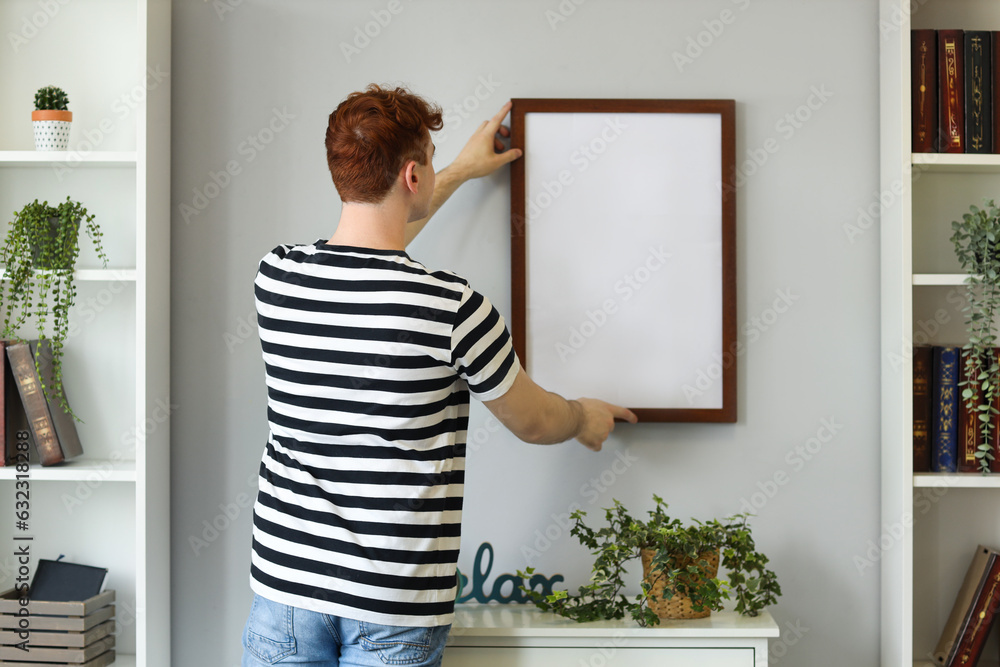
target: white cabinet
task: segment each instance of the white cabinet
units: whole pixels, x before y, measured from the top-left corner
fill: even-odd
[[[663,620],[658,627],[640,628],[631,620],[579,623],[548,613],[540,612],[531,605],[456,605],[456,616],[443,661],[443,667],[645,667],[765,667],[768,663],[768,638],[779,636],[779,630],[768,612],[753,618],[741,617],[733,612],[717,612],[708,618],[679,621]]]
[[[0,119],[0,242],[15,211],[37,198],[55,204],[69,197],[84,204],[102,227],[110,268],[102,269],[88,237],[81,240],[76,302],[64,356],[65,387],[71,406],[84,422],[77,425],[85,455],[59,466],[30,468],[31,562],[64,554],[67,560],[109,567],[108,587],[116,589],[116,666],[165,667],[170,665],[169,425],[173,408],[169,388],[170,122],[170,44],[171,8],[169,0],[4,0],[0,5],[5,54],[0,59]],[[74,117],[67,153],[35,153],[30,118],[35,90],[48,84],[66,90]],[[0,554],[14,554],[14,489],[12,468],[0,468]],[[0,587],[11,588],[17,568],[12,556],[0,555]],[[33,322],[20,335],[32,338]]]

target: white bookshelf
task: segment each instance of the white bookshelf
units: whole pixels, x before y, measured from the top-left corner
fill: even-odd
[[[912,344],[960,344],[967,340],[960,300],[965,279],[950,242],[951,224],[985,197],[1000,200],[1000,155],[913,154],[911,150],[910,29],[967,29],[1000,30],[1000,4],[986,0],[950,0],[915,4],[900,0],[880,0],[880,192],[898,195],[881,209],[881,529],[877,556],[881,570],[881,665],[888,667],[930,666],[930,658],[977,543],[1000,545],[1000,475],[914,473],[912,457]],[[996,638],[990,639],[980,665],[997,666]]]
[[[116,589],[116,667],[166,667],[170,665],[170,590],[169,443],[171,407],[169,382],[170,116],[171,0],[84,0],[44,3],[33,0],[4,0],[0,5],[0,23],[18,35],[22,29],[31,35],[15,49],[5,37],[6,54],[0,60],[0,119],[0,233],[5,235],[12,213],[36,198],[54,204],[69,197],[83,203],[101,226],[110,268],[103,268],[89,239],[83,236],[76,273],[77,295],[64,357],[64,381],[69,402],[84,422],[77,424],[85,455],[56,466],[30,468],[32,571],[38,558],[57,558],[108,567],[108,587]],[[68,151],[34,152],[30,116],[34,92],[46,84],[66,89],[74,116]],[[0,540],[13,545],[15,469],[0,467]],[[12,565],[0,554],[0,587],[13,587]],[[33,338],[32,321],[22,335]]]

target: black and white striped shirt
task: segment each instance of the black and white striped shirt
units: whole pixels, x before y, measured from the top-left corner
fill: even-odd
[[[509,389],[520,367],[503,319],[489,301],[453,272],[431,271],[402,251],[328,245],[321,239],[309,245],[279,245],[261,260],[255,280],[255,296],[267,387],[269,435],[260,466],[259,489],[254,506],[250,583],[255,592],[275,601],[328,614],[389,625],[434,626],[453,622],[470,394],[483,401],[498,398]]]

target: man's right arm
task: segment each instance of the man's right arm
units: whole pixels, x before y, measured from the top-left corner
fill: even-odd
[[[614,418],[620,418],[632,423],[637,421],[636,415],[626,408],[595,399],[583,398],[576,400],[567,400],[559,395],[540,388],[520,366],[516,378],[508,391],[501,397],[483,403],[515,436],[524,441],[535,444],[555,444],[574,438],[590,449],[598,451],[614,427]]]

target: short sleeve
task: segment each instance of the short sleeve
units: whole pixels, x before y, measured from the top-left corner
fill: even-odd
[[[466,285],[457,313],[451,339],[452,353],[452,365],[461,377],[467,382],[471,395],[482,401],[494,400],[505,394],[513,383],[520,366],[504,319],[486,297]]]

